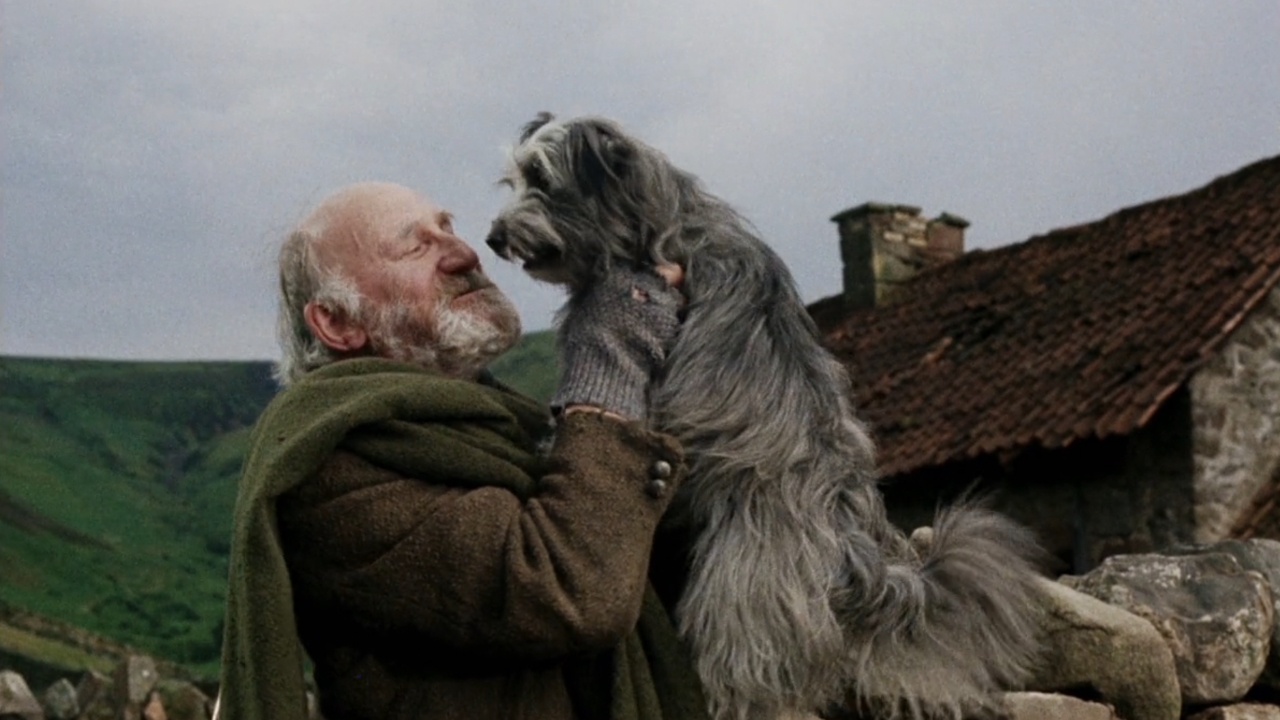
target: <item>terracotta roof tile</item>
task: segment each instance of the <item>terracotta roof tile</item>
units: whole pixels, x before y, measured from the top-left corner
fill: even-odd
[[[1124,209],[1098,221],[1056,230],[1019,244],[989,251],[978,250],[916,276],[894,305],[844,314],[839,297],[821,300],[809,307],[831,348],[849,367],[860,415],[873,427],[880,450],[882,472],[889,477],[929,465],[1035,444],[1058,448],[1082,437],[1125,434],[1145,424],[1169,395],[1182,384],[1280,279],[1280,160],[1279,156],[1253,164],[1193,192]]]

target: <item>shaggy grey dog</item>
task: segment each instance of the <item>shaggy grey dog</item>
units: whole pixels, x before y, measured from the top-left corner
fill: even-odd
[[[715,718],[776,718],[855,702],[889,715],[954,716],[985,706],[992,690],[1023,680],[1038,649],[1033,613],[1034,541],[1024,529],[977,504],[960,504],[938,514],[931,548],[921,553],[888,521],[876,483],[872,442],[853,414],[846,371],[822,346],[786,266],[737,213],[660,154],[603,118],[583,118],[559,123],[545,113],[525,128],[504,181],[516,195],[494,222],[487,242],[501,257],[520,261],[534,277],[568,286],[571,298],[614,264],[648,267],[673,261],[685,269],[686,318],[651,398],[651,419],[682,442],[691,463],[690,476],[664,522],[692,527],[690,571],[676,611],[680,634],[689,644]]]

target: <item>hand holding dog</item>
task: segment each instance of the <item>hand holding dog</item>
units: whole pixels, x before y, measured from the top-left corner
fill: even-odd
[[[661,367],[679,328],[679,311],[685,301],[677,289],[683,280],[683,270],[678,265],[667,264],[650,271],[616,267],[598,282],[571,298],[561,317],[557,338],[562,364],[560,386],[551,401],[552,409],[569,412],[592,408],[631,419],[644,420],[647,414],[647,398],[650,381]]]

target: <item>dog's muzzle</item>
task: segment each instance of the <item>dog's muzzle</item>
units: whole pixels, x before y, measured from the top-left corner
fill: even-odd
[[[492,224],[488,235],[485,242],[498,256],[504,259],[510,260],[509,240],[507,236],[507,231],[504,223],[500,220],[495,220]]]
[[[485,242],[501,259],[512,261],[521,262],[526,271],[533,272],[544,270],[559,263],[562,256],[561,250],[553,246],[542,244],[531,247],[519,237],[519,232],[513,233],[506,222],[501,217],[493,221],[490,232]]]

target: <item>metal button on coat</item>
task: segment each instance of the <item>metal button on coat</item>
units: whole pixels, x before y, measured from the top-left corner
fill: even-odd
[[[660,499],[666,494],[668,485],[664,480],[658,479],[652,479],[646,484],[645,489],[646,493],[651,497],[655,499]]]
[[[653,465],[650,473],[651,477],[664,480],[670,477],[672,473],[672,468],[669,462],[658,460]]]

